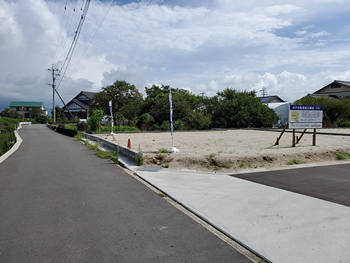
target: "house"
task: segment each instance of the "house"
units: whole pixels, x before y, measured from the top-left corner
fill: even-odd
[[[275,95],[274,96],[270,96],[258,97],[260,98],[262,103],[281,103],[286,102],[279,97]]]
[[[18,101],[12,101],[9,106],[10,111],[14,111],[20,114],[20,116],[24,115],[25,118],[29,118],[29,112],[34,109],[39,109],[43,111],[42,114],[43,116],[47,116],[48,114],[43,103],[44,102],[26,102],[22,101],[16,102]]]
[[[346,81],[334,80],[333,82],[318,90],[312,94],[307,94],[312,97],[325,96],[334,98],[338,99],[350,97],[350,81]]]
[[[64,112],[67,117],[71,117],[66,107],[67,106],[72,115],[80,119],[86,119],[90,117],[90,104],[93,97],[93,95],[97,93],[93,92],[82,91],[64,106]]]

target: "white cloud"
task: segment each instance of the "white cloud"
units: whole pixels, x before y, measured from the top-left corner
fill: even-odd
[[[335,79],[349,80],[348,63],[350,56],[348,45],[348,27],[337,20],[332,25],[332,17],[346,17],[350,9],[346,0],[339,0],[281,1],[265,0],[238,1],[224,0],[200,1],[167,1],[139,2],[119,6],[114,4],[100,28],[99,26],[111,3],[97,1],[92,1],[77,45],[65,77],[59,89],[65,100],[69,100],[81,90],[97,91],[103,86],[109,85],[119,79],[133,84],[144,93],[144,87],[153,85],[170,85],[175,88],[184,88],[198,94],[204,91],[207,96],[214,96],[216,92],[228,87],[244,90],[260,90],[265,86],[270,95],[278,95],[284,99],[290,101],[319,89]],[[51,67],[52,59],[59,68],[64,59],[72,39],[83,1],[78,0],[76,13],[72,11],[72,2],[67,1],[66,12],[62,1],[26,0],[0,0],[0,86],[0,97],[8,101],[21,99],[42,100],[48,106],[52,97],[52,90],[46,83],[53,81],[45,70]],[[70,14],[73,21],[68,31]]]

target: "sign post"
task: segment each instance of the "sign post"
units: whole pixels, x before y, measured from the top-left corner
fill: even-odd
[[[277,139],[274,145],[278,145],[281,138],[287,128],[292,129],[292,147],[295,147],[299,142],[305,133],[308,128],[312,128],[313,132],[312,145],[315,146],[316,144],[316,128],[320,129],[323,128],[323,106],[293,105],[290,105],[289,114],[289,122],[285,126],[280,135]],[[304,129],[300,136],[295,136],[295,129]]]
[[[296,143],[298,143],[308,128],[313,128],[313,136],[312,145],[315,146],[316,144],[316,128],[322,128],[323,120],[323,107],[321,106],[294,105],[290,105],[289,116],[289,123],[288,125],[289,129],[293,129],[292,147],[295,147]],[[304,130],[300,137],[297,137],[297,142],[295,139],[295,129],[304,129]]]

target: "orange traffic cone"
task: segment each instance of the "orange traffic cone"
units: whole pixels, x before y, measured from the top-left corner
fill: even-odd
[[[132,149],[131,145],[131,141],[132,140],[128,139],[128,143],[127,147],[131,149]]]

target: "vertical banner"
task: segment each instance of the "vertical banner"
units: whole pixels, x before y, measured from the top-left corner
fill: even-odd
[[[111,118],[112,131],[113,133],[113,129],[114,121],[112,111],[112,101],[109,101],[109,106]]]
[[[171,87],[169,91],[169,95],[170,111],[170,116],[171,132],[172,137],[173,135],[173,128],[174,130],[173,121],[173,109],[172,100]]]

